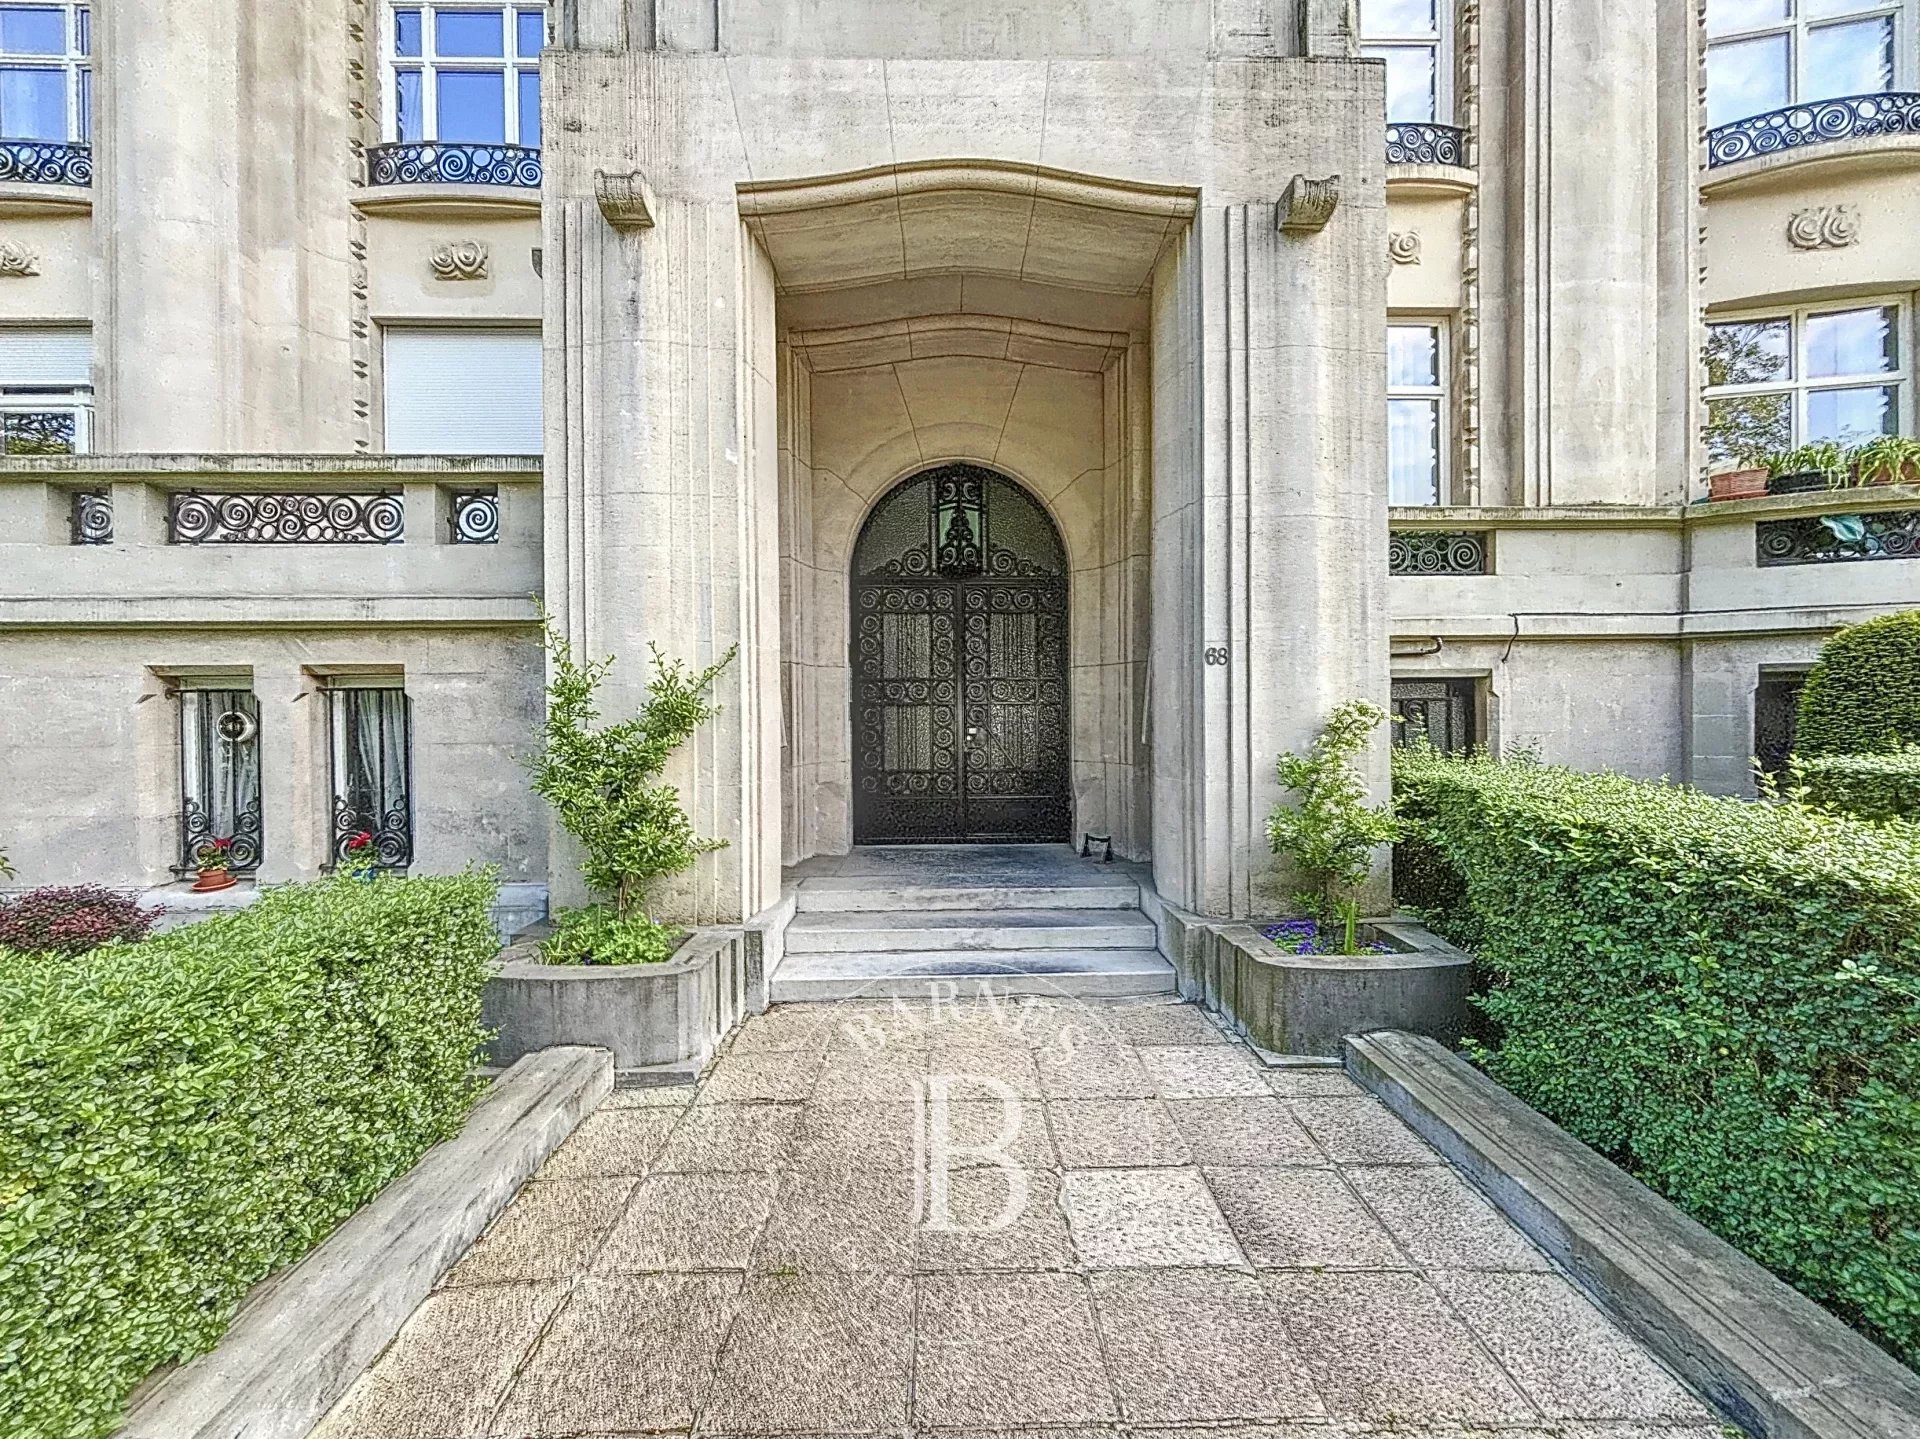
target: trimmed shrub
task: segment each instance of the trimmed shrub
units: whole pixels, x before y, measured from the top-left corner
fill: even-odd
[[[143,908],[134,896],[96,886],[38,888],[12,901],[0,901],[0,948],[29,953],[78,955],[113,942],[132,942],[146,937],[160,917],[161,910]]]
[[[1456,902],[1436,918],[1464,911],[1474,924],[1489,1042],[1470,1049],[1495,1080],[1911,1364],[1920,1359],[1920,828],[1866,825],[1793,805],[1757,805],[1612,775],[1403,751],[1394,756],[1399,813],[1451,873]]]
[[[1826,643],[1802,690],[1795,739],[1795,753],[1802,756],[1860,753],[1891,753],[1920,743],[1920,610],[1881,617],[1844,630]]]
[[[1816,756],[1794,761],[1793,778],[1804,790],[1806,802],[1828,812],[1879,821],[1904,819],[1920,821],[1920,745],[1896,754],[1875,754]]]
[[[14,1439],[96,1439],[112,1431],[130,1389],[154,1368],[204,1352],[218,1339],[250,1286],[303,1254],[437,1142],[456,1133],[475,1096],[482,988],[498,945],[489,917],[491,874],[436,879],[331,880],[269,891],[250,909],[77,959],[36,956],[0,965],[0,1273],[0,1431]]]

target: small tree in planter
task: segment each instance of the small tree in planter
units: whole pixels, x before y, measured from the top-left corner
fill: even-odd
[[[1322,733],[1304,757],[1290,752],[1281,755],[1277,767],[1280,783],[1299,797],[1295,804],[1276,807],[1266,826],[1272,851],[1289,857],[1313,888],[1295,894],[1295,905],[1323,925],[1342,924],[1342,955],[1358,954],[1358,890],[1370,874],[1374,850],[1399,838],[1400,826],[1392,816],[1390,805],[1368,806],[1365,782],[1354,762],[1387,716],[1379,706],[1357,699],[1334,709]]]
[[[611,657],[582,665],[549,620],[546,641],[552,667],[543,747],[531,762],[534,789],[553,806],[559,821],[584,849],[583,876],[591,889],[612,903],[559,914],[543,953],[550,963],[635,964],[668,958],[683,932],[649,918],[643,904],[654,882],[689,868],[700,855],[723,847],[725,842],[697,837],[675,786],[659,781],[669,756],[718,710],[709,697],[713,682],[735,656],[733,649],[698,673],[649,646],[655,670],[639,713],[629,720],[601,726],[596,693],[615,662]]]

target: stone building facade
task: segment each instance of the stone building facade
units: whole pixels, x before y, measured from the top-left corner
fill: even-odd
[[[648,645],[701,664],[738,645],[715,720],[676,767],[701,832],[728,839],[668,900],[687,917],[734,921],[775,903],[784,865],[867,841],[1109,835],[1172,903],[1215,916],[1270,912],[1289,889],[1263,843],[1275,752],[1305,744],[1345,698],[1393,703],[1400,731],[1749,793],[1749,756],[1777,747],[1796,678],[1836,627],[1920,601],[1920,490],[1899,485],[1705,503],[1706,477],[1744,428],[1786,444],[1873,429],[1911,433],[1920,259],[1920,17],[1914,0],[1829,6],[1826,19],[1756,19],[1750,3],[1565,5],[1536,0],[845,1],[841,0],[321,0],[89,6],[3,2],[0,21],[0,839],[18,882],[180,886],[200,837],[230,837],[259,882],[320,873],[360,829],[417,872],[494,862],[527,912],[576,888],[522,767],[543,709],[539,607],[584,652],[619,655],[610,706],[633,702]]]

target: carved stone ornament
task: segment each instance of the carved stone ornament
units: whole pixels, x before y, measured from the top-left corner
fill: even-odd
[[[596,197],[602,213],[610,225],[619,230],[649,229],[654,225],[656,208],[652,194],[641,172],[635,170],[624,174],[612,174],[604,171],[596,172]]]
[[[40,258],[38,253],[17,241],[0,239],[0,277],[24,278],[40,275]]]
[[[1802,250],[1834,249],[1852,247],[1861,239],[1861,220],[1858,206],[1849,203],[1802,208],[1791,216],[1786,227],[1786,238],[1794,248]]]
[[[1418,265],[1422,263],[1422,236],[1416,231],[1390,232],[1388,246],[1389,257],[1394,265]]]
[[[1296,175],[1279,203],[1277,211],[1278,227],[1283,233],[1306,234],[1323,230],[1330,220],[1339,202],[1339,175],[1320,180],[1313,180],[1304,175]]]
[[[485,279],[488,274],[490,256],[486,245],[476,239],[441,243],[433,247],[429,257],[432,270],[436,278],[443,281],[472,281]]]

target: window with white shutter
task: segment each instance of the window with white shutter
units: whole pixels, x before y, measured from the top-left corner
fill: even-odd
[[[91,448],[93,347],[91,329],[83,326],[0,326],[0,453],[11,455],[52,455],[82,453]]]
[[[384,345],[386,450],[391,453],[460,454],[538,454],[542,451],[541,338],[538,329],[386,328]]]

